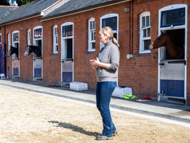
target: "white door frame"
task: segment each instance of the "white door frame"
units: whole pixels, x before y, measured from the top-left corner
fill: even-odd
[[[184,56],[185,56],[184,58],[187,62],[187,30],[188,32],[187,27],[188,29],[187,24],[188,17],[187,16],[188,12],[188,8],[186,4],[173,4],[175,5],[170,5],[162,8],[159,10],[158,25],[159,26],[158,29],[158,37],[161,33],[161,30],[166,30],[181,29],[185,29],[185,45],[184,49],[185,48],[184,52],[185,52]],[[175,9],[179,9],[180,8],[185,8],[185,25],[179,26],[169,27],[161,28],[161,12]],[[188,66],[184,65],[185,69],[183,70],[185,70],[184,85],[184,98],[186,101],[187,95],[186,97],[187,93],[187,67]],[[160,91],[160,68],[159,63],[161,59],[160,58],[161,47],[160,49],[159,47],[158,52],[158,94]],[[160,95],[158,95],[158,101],[160,101]]]
[[[41,26],[37,26],[33,28],[33,43],[35,46],[35,42],[38,40],[41,40],[41,57],[43,57],[43,27]],[[35,35],[34,36],[35,32],[34,34],[35,29],[40,29],[41,27],[42,31],[41,30],[42,34],[41,32],[42,38],[35,39],[34,37]],[[43,79],[43,58],[40,60],[42,60],[42,64],[41,75],[42,81]],[[33,64],[33,81],[34,79],[34,62]],[[33,63],[34,61],[34,55],[33,57]]]
[[[72,52],[73,56],[72,54],[73,59],[72,66],[72,79],[74,82],[74,23],[72,22],[65,22],[67,23],[63,23],[61,26],[61,82],[63,82],[62,79],[62,61],[64,58],[65,60],[67,56],[65,52],[64,53],[66,46],[65,48],[66,43],[65,42],[66,39],[72,39],[72,48],[73,54]],[[72,25],[73,27],[73,35],[68,37],[62,37],[62,32],[63,34],[62,27],[65,26],[69,26],[67,25]]]
[[[19,71],[18,71],[18,77],[20,77],[20,32],[18,30],[16,30],[12,32],[12,46],[14,47],[15,44],[18,43],[19,47],[18,47],[18,59],[17,60],[18,60],[18,69]],[[14,37],[13,37],[14,33],[18,33],[18,41],[14,42],[14,40],[13,39]],[[13,61],[12,61],[12,75],[13,75]],[[13,60],[13,59],[12,60]]]

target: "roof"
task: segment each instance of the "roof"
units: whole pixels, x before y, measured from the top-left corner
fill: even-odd
[[[0,5],[0,14],[1,12],[0,17],[0,21],[1,23],[2,19],[9,15],[12,11],[17,9],[19,7],[12,6],[8,6]]]
[[[49,19],[51,18],[55,18],[61,16],[67,15],[68,14],[72,14],[78,12],[85,11],[83,10],[88,10],[94,8],[96,8],[104,6],[111,4],[122,3],[120,2],[132,1],[130,0],[68,0],[66,3],[61,6],[50,13],[46,15],[45,15],[40,19],[43,20]]]
[[[21,20],[27,18],[35,16],[39,16],[41,15],[41,11],[47,8],[59,0],[37,0],[35,1],[34,1],[28,4],[22,6],[13,11],[11,14],[6,17],[6,19],[4,19],[1,21],[0,22],[1,25],[11,22],[18,21],[16,20]]]

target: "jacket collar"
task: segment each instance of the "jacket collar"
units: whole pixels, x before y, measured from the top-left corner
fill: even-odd
[[[110,40],[106,43],[104,43],[105,47],[106,47],[112,44],[112,40]]]

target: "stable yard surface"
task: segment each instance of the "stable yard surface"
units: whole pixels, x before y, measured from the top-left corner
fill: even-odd
[[[112,141],[96,141],[95,138],[102,130],[102,123],[100,115],[98,111],[94,105],[92,106],[79,102],[45,96],[39,94],[21,90],[0,86],[0,143],[93,143],[97,142],[122,143],[190,143],[190,128],[178,125],[150,119],[140,117],[116,111],[112,111],[113,120],[116,126],[118,131],[118,135],[116,135]]]

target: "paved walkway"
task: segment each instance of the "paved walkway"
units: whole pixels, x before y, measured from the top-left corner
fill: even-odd
[[[184,105],[180,105],[167,103],[162,102],[152,101],[141,102],[133,100],[127,100],[113,97],[111,101],[111,107],[119,109],[136,113],[140,113],[146,115],[152,115],[157,117],[161,117],[169,119],[176,120],[182,122],[190,123],[190,107]],[[12,87],[14,88],[43,93],[55,96],[62,97],[75,100],[87,102],[96,104],[95,103],[95,92],[87,91],[81,91],[79,92],[75,91],[71,91],[69,88],[65,87],[49,87],[45,85],[41,84],[37,82],[24,82],[19,80],[1,79],[0,80],[0,85]]]

